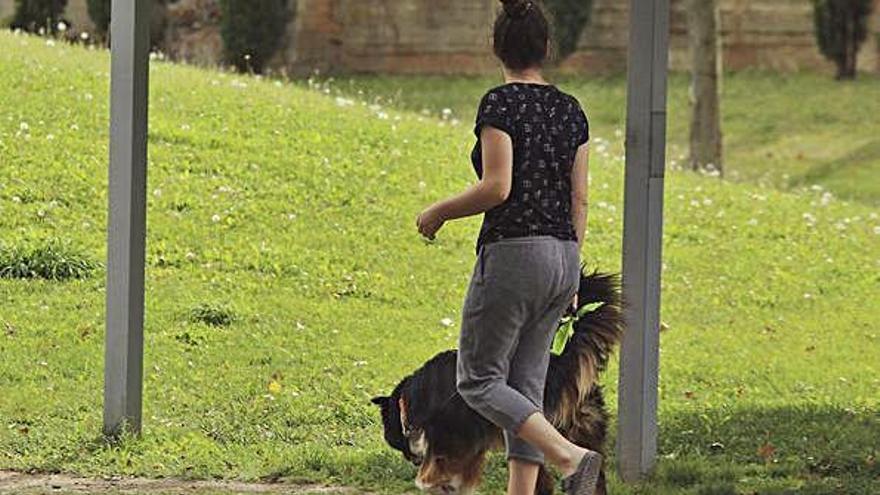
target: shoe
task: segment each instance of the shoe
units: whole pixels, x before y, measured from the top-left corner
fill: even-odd
[[[600,453],[588,450],[580,462],[576,471],[571,475],[560,480],[562,491],[568,495],[594,495],[598,481],[601,466],[603,461],[603,457]]]

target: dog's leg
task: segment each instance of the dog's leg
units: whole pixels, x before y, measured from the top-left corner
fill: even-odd
[[[535,495],[552,495],[554,492],[554,476],[542,465],[539,470],[537,481]]]

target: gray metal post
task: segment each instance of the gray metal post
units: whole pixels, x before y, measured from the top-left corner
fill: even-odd
[[[626,142],[625,201],[623,247],[623,291],[629,305],[625,312],[627,327],[621,347],[618,398],[619,420],[617,442],[618,471],[623,481],[633,481],[641,478],[653,468],[657,449],[657,393],[658,379],[660,283],[663,193],[666,135],[666,104],[668,49],[669,0],[630,0],[630,34],[628,62],[628,104]]]
[[[104,393],[104,434],[116,435],[125,421],[131,432],[140,433],[142,405],[145,232],[146,210],[146,175],[149,33],[149,17],[152,0],[112,0],[111,37],[111,91],[109,192]]]

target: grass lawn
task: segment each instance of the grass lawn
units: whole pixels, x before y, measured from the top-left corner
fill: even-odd
[[[0,278],[0,468],[102,474],[328,482],[388,493],[412,491],[413,468],[383,444],[378,411],[368,402],[436,352],[454,346],[480,218],[447,224],[434,243],[420,239],[413,220],[427,203],[460,190],[475,179],[467,158],[473,139],[467,115],[458,123],[384,105],[374,106],[307,88],[156,62],[151,69],[144,435],[111,444],[101,439],[104,274],[100,266],[78,280]],[[659,467],[645,484],[624,486],[612,475],[613,494],[864,494],[880,492],[880,364],[880,304],[880,220],[876,206],[826,197],[811,189],[782,192],[763,183],[726,182],[680,170],[667,174],[662,319],[670,327],[661,334]],[[105,258],[109,59],[108,54],[0,32],[0,269],[16,266],[10,259],[59,258],[98,262]],[[579,82],[597,123],[587,240],[582,255],[590,268],[619,271],[622,218],[622,143],[611,125],[623,110],[620,80]],[[832,94],[821,95],[840,120],[811,120],[802,136],[822,134],[835,148],[869,140],[867,128],[852,129],[848,122],[877,101],[843,111]],[[730,77],[727,92],[746,93],[748,80],[763,88],[807,86],[878,94],[867,82],[845,88],[805,76],[788,83],[765,76]],[[453,104],[457,113],[476,106],[479,87],[463,83],[445,87],[446,95],[415,94],[409,106]],[[755,150],[792,139],[793,117],[765,131]],[[482,493],[503,491],[504,465],[496,455]],[[756,111],[761,94],[727,103],[727,116]],[[603,379],[612,413],[616,413],[616,357]],[[673,135],[681,130],[681,81],[674,90]],[[734,156],[751,156],[731,127]],[[790,99],[792,113],[810,113]],[[829,152],[829,161],[847,153]]]
[[[725,75],[722,87],[722,108],[726,178],[766,183],[782,189],[795,189],[819,184],[842,199],[857,200],[880,207],[880,118],[880,76],[862,75],[856,82],[840,83],[827,76],[807,73],[787,75],[745,71]],[[352,95],[441,117],[444,108],[451,111],[450,116],[470,125],[480,96],[488,88],[503,82],[499,77],[468,77],[357,76],[338,79],[319,77],[312,78],[311,86],[334,93]],[[590,116],[593,135],[620,143],[625,120],[626,82],[623,76],[599,78],[555,77],[547,75],[550,80],[579,98]],[[669,108],[670,166],[687,166],[687,147],[689,127],[688,75],[674,72],[670,77]]]

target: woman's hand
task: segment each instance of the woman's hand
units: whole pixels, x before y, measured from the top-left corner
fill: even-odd
[[[419,214],[416,220],[416,224],[420,233],[425,237],[431,240],[434,240],[436,232],[439,231],[445,222],[445,220],[435,204],[429,207]]]

